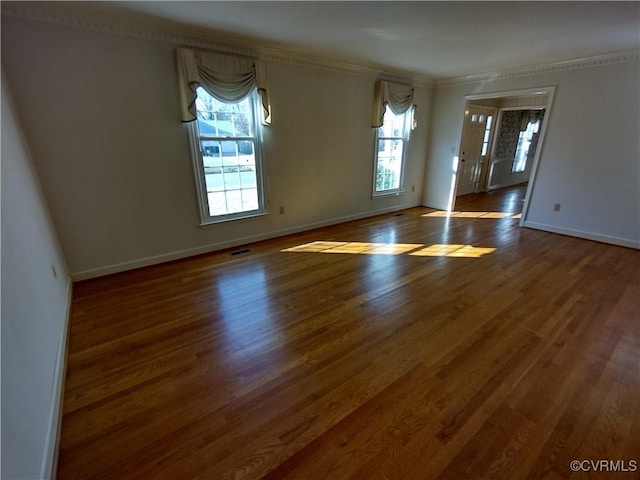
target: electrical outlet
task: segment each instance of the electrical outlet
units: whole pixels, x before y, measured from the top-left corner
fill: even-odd
[[[559,212],[561,207],[561,204],[559,203],[555,203],[553,209],[554,212]]]
[[[413,185],[412,188],[412,192],[415,192],[415,185]]]
[[[279,212],[280,214],[284,214],[284,206],[280,206],[279,208]]]

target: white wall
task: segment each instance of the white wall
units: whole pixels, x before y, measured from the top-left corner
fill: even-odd
[[[601,63],[588,68],[560,70],[523,77],[518,77],[461,85],[442,86],[435,89],[433,105],[432,132],[425,177],[423,203],[429,206],[446,209],[452,174],[451,161],[457,151],[460,138],[466,95],[553,86],[557,86],[551,110],[545,115],[547,130],[541,154],[525,226],[640,248],[640,146],[637,138],[640,127],[640,92],[638,88],[640,70],[637,60],[625,63]],[[559,212],[552,211],[555,203],[562,204]]]
[[[369,125],[375,77],[274,62],[268,63],[274,124],[265,131],[265,153],[270,215],[200,229],[186,126],[180,123],[174,59],[174,45],[14,18],[2,17],[2,54],[7,76],[12,83],[28,141],[33,151],[69,267],[77,279],[308,228],[420,204],[431,93],[429,87],[416,88],[419,127],[412,137],[406,174],[408,190],[405,195],[375,200],[371,198],[374,146],[374,131]],[[286,213],[277,214],[281,205]]]
[[[24,140],[5,79],[3,74],[2,89],[1,203],[2,207],[1,256],[2,312],[1,329],[2,400],[1,465],[3,479],[37,479],[50,478],[58,427],[58,415],[61,396],[69,296],[71,287],[64,259],[58,246],[56,235],[49,218],[46,203],[42,195],[37,174],[32,165],[30,151]]]

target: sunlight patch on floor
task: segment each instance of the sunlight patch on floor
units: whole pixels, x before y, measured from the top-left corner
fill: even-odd
[[[370,254],[396,255],[408,252],[424,246],[423,244],[376,243],[364,242],[338,242],[316,241],[281,250],[284,252],[307,252],[330,253]]]
[[[435,244],[430,246],[408,254],[413,256],[450,257],[477,258],[494,252],[497,248],[480,247],[476,247],[469,245],[441,244]]]
[[[318,241],[307,243],[308,244],[303,244],[286,249],[282,250],[284,252],[321,252],[328,249],[337,248],[341,246],[347,245],[348,242],[336,242]]]
[[[491,219],[510,218],[518,219],[521,218],[521,214],[517,214],[506,212],[492,212],[480,211],[476,212],[472,211],[454,211],[450,212],[444,211],[435,211],[422,215],[424,217],[436,217],[440,218],[444,217],[467,218],[487,218]]]
[[[391,255],[408,254],[414,256],[443,257],[477,258],[495,251],[495,248],[485,247],[475,247],[471,245],[443,244],[436,244],[429,246],[422,244],[382,243],[358,242],[348,242],[316,241],[280,250],[283,252],[295,252],[318,253],[384,255]]]

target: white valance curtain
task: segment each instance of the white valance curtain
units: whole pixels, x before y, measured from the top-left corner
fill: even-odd
[[[271,109],[268,94],[266,69],[262,61],[249,57],[232,55],[215,52],[177,48],[177,55],[181,116],[182,122],[189,122],[196,119],[196,92],[198,87],[202,87],[211,95],[222,101],[234,103],[241,101],[248,96],[256,87],[261,99],[262,113],[262,124],[271,124]]]
[[[416,126],[415,115],[416,104],[413,104],[414,88],[412,85],[381,80],[377,80],[375,86],[372,119],[372,127],[377,128],[382,126],[386,106],[388,105],[392,112],[398,115],[405,113],[411,108],[411,127],[413,130]]]

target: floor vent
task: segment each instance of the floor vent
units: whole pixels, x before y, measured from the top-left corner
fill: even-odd
[[[243,254],[248,253],[252,250],[248,249],[241,249],[243,250],[239,250],[231,252],[231,255],[234,256]]]
[[[405,214],[401,213],[397,213],[393,216],[402,216]]]

